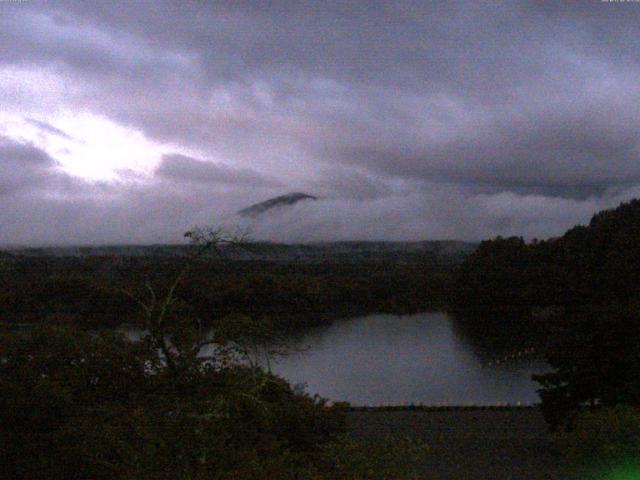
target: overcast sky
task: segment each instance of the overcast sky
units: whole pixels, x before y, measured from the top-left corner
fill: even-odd
[[[0,244],[86,244],[174,242],[192,225],[234,224],[236,210],[277,195],[297,190],[322,197],[259,220],[252,226],[254,237],[282,241],[348,239],[412,240],[453,238],[471,240],[513,234],[542,238],[557,235],[574,224],[587,222],[594,211],[640,195],[640,2],[499,1],[254,1],[50,2],[0,0]]]

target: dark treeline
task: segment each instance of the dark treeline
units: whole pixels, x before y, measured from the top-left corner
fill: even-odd
[[[449,268],[419,263],[402,264],[373,262],[353,264],[328,263],[312,264],[281,263],[247,260],[239,261],[222,261],[218,259],[202,259],[193,263],[189,274],[180,282],[176,294],[203,323],[213,323],[219,318],[235,313],[269,317],[289,327],[325,322],[341,316],[373,312],[408,313],[443,307],[452,279]],[[133,321],[139,313],[138,305],[126,294],[145,295],[148,283],[158,293],[166,290],[187,261],[179,256],[15,257],[5,258],[0,273],[0,317],[4,323],[77,323],[92,328],[99,326],[115,326]]]
[[[554,424],[566,420],[568,413],[585,404],[599,405],[640,404],[640,333],[638,288],[640,284],[640,200],[634,200],[615,209],[596,213],[587,226],[576,226],[557,239],[525,243],[521,237],[499,238],[485,242],[460,266],[451,295],[450,307],[455,312],[458,326],[476,340],[500,348],[511,348],[532,344],[543,350],[554,372],[537,378],[543,387],[541,395],[548,419]]]
[[[326,298],[317,293],[318,285],[336,283],[340,296],[373,286],[361,282],[381,282],[376,269],[328,273],[320,267],[299,273],[289,267],[227,263],[200,256],[190,258],[23,258],[4,256],[0,303],[4,319],[36,323],[27,329],[10,328],[0,332],[0,469],[6,478],[19,479],[272,479],[351,479],[415,478],[415,469],[429,449],[417,442],[357,441],[347,435],[343,405],[331,406],[318,397],[311,397],[260,366],[258,360],[271,351],[278,334],[263,317],[275,309],[300,312],[311,307],[307,298]],[[135,341],[110,328],[87,333],[87,327],[116,324],[133,320],[144,333]],[[200,250],[215,250],[219,245],[234,242],[215,233],[196,239]],[[200,327],[206,319],[214,325],[211,335]],[[201,355],[203,346],[211,347],[206,356]],[[363,302],[363,296],[348,299]]]
[[[530,310],[542,307],[561,307],[567,309],[629,301],[630,296],[636,295],[640,272],[640,200],[635,200],[613,209],[595,214],[588,226],[575,226],[561,237],[545,241],[534,241],[528,244],[520,237],[503,238],[482,242],[477,250],[463,263],[453,297],[455,306],[460,309],[477,308],[486,310],[506,307],[515,310]]]

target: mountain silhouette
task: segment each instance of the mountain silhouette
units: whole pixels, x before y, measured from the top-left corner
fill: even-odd
[[[275,208],[292,205],[301,201],[310,200],[317,200],[317,197],[305,193],[297,192],[291,193],[269,199],[265,201],[252,205],[239,211],[238,214],[245,217],[256,217],[266,212]]]

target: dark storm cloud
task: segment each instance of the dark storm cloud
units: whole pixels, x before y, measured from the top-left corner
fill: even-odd
[[[179,59],[170,52],[155,50],[145,39],[131,36],[119,29],[111,30],[104,30],[91,21],[74,15],[61,4],[57,5],[36,2],[32,5],[18,5],[2,6],[9,13],[0,17],[0,58],[7,63],[50,65],[54,66],[65,65],[87,74],[105,76],[130,77],[176,66]]]
[[[56,163],[50,156],[43,151],[29,144],[22,144],[0,137],[0,196],[18,192],[22,190],[43,186],[52,176]]]
[[[238,169],[222,164],[217,164],[192,158],[179,154],[169,154],[163,156],[162,161],[155,171],[155,175],[164,179],[178,182],[185,181],[189,182],[237,185],[260,187],[268,187],[281,186],[281,184],[265,177],[250,169]]]
[[[19,143],[8,138],[0,137],[0,161],[4,164],[11,164],[19,169],[23,168],[36,169],[48,169],[54,167],[56,163],[46,152],[28,143]]]
[[[628,134],[611,135],[617,119],[634,120],[638,115],[632,101],[601,118],[591,118],[624,93],[637,100],[639,90],[632,84],[619,84],[638,71],[637,54],[629,64],[629,54],[638,50],[626,33],[637,24],[639,10],[600,3],[571,7],[552,3],[490,4],[474,2],[270,2],[261,6],[250,2],[164,2],[99,5],[64,3],[14,10],[18,15],[6,24],[7,44],[16,44],[2,55],[10,61],[57,62],[87,75],[108,74],[106,87],[129,90],[128,103],[108,99],[111,115],[161,139],[196,144],[243,158],[245,163],[259,162],[259,152],[288,145],[302,153],[298,162],[315,161],[308,146],[320,143],[325,154],[319,159],[328,162],[354,161],[389,176],[410,176],[547,193],[572,195],[575,190],[598,193],[620,181],[637,182],[637,170],[628,164],[635,151]],[[161,75],[189,80],[179,89]],[[221,110],[211,103],[218,92],[226,103]],[[604,161],[613,166],[614,173],[602,175]],[[393,136],[393,145],[380,144],[387,136]]]
[[[0,196],[6,204],[8,196],[22,196],[26,194],[39,194],[54,191],[60,193],[78,192],[87,186],[81,181],[59,170],[57,162],[42,150],[30,144],[17,142],[7,138],[0,137]]]
[[[608,124],[609,118],[603,118],[594,111],[575,118],[553,118],[553,114],[539,115],[534,120],[514,121],[507,125],[494,124],[490,134],[480,131],[436,145],[415,143],[410,146],[396,142],[390,145],[368,144],[344,148],[330,153],[348,163],[368,166],[390,175],[472,186],[489,191],[498,189],[558,196],[585,196],[602,194],[608,188],[629,187],[640,183],[640,137],[630,117],[628,124],[617,126]]]
[[[87,110],[144,133],[149,138],[201,153],[202,158],[223,158],[224,164],[206,162],[178,154],[164,156],[149,184],[139,190],[124,189],[111,204],[96,192],[96,202],[118,219],[128,211],[115,206],[150,196],[167,207],[180,202],[184,218],[208,219],[198,199],[207,188],[207,201],[223,202],[227,211],[263,199],[252,187],[272,188],[274,194],[303,189],[326,198],[293,220],[291,229],[313,228],[328,235],[331,229],[353,237],[422,236],[477,237],[520,230],[536,236],[550,235],[588,217],[587,213],[637,193],[640,182],[640,83],[640,4],[633,2],[545,2],[299,1],[256,2],[235,0],[214,2],[6,2],[0,5],[0,67],[26,69],[31,77],[56,78],[62,86],[41,80],[43,99],[15,88],[4,99],[13,109],[39,108],[37,126],[47,131],[47,107]],[[410,223],[417,218],[426,226],[417,230]]]

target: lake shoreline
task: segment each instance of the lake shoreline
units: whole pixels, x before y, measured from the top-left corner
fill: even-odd
[[[384,406],[393,405],[416,406],[481,405],[485,406],[532,405],[539,401],[532,375],[546,371],[546,365],[531,352],[496,357],[477,350],[455,329],[452,319],[444,312],[425,312],[415,315],[372,315],[334,322],[331,326],[314,329],[291,339],[292,353],[274,358],[270,365],[273,372],[296,385],[306,385],[305,391],[336,402],[347,402],[355,406]]]

